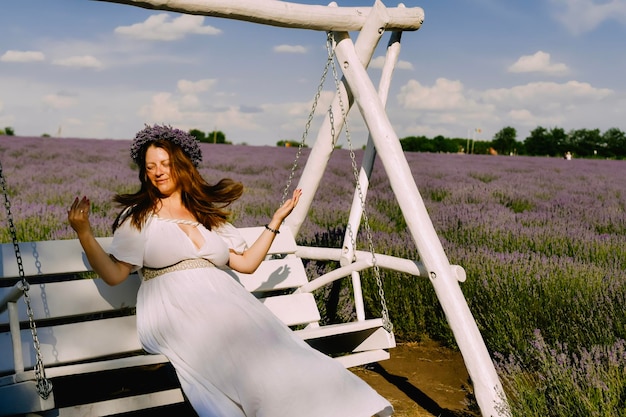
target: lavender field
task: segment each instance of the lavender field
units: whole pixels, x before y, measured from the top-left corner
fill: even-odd
[[[626,161],[570,160],[547,158],[407,153],[407,157],[416,182],[451,263],[465,267],[468,278],[461,286],[504,383],[514,416],[626,416]],[[76,196],[88,196],[92,203],[92,219],[96,235],[107,236],[117,209],[110,201],[114,193],[135,191],[137,173],[128,156],[129,141],[0,137],[0,155],[19,241],[75,238],[66,221],[66,210]],[[204,160],[201,171],[211,183],[225,176],[242,181],[247,188],[243,198],[233,206],[233,223],[238,226],[263,225],[280,202],[297,149],[203,144]],[[429,281],[387,272],[384,277],[385,294],[398,339],[405,340],[431,338],[454,347],[454,341]],[[300,243],[339,246],[353,193],[351,165],[348,151],[336,149],[312,208],[299,236]],[[366,206],[373,233],[376,251],[415,259],[419,258],[381,166],[377,164]],[[375,314],[380,307],[372,277],[365,277],[364,284],[369,309]],[[0,227],[0,241],[11,242],[7,227]],[[349,315],[350,311],[338,311],[338,315]],[[306,149],[299,166],[306,161]],[[310,265],[311,270],[324,266]],[[4,211],[0,216],[6,225]]]

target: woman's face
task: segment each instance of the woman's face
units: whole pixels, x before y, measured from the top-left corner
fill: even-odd
[[[146,171],[148,178],[151,182],[164,196],[168,196],[179,189],[175,180],[172,176],[170,166],[170,157],[167,151],[162,148],[151,145],[147,148],[145,157]]]

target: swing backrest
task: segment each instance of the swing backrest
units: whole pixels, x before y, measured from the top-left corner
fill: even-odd
[[[91,269],[77,240],[60,240],[19,244],[25,274],[31,284],[28,291],[45,365],[52,366],[88,360],[99,357],[140,352],[141,347],[136,335],[135,312],[136,296],[141,278],[135,273],[120,285],[111,287],[99,279],[85,279],[80,274],[89,273]],[[302,261],[293,255],[297,246],[290,233],[284,232],[278,235],[268,257],[254,274],[240,274],[229,271],[244,287],[257,296],[287,325],[304,325],[317,322],[320,318],[313,295],[309,293],[295,294],[288,296],[268,296],[281,291],[289,292],[305,284],[307,280]],[[18,281],[19,272],[12,244],[2,244],[0,299],[8,298],[14,290],[13,284]],[[0,375],[12,372],[14,368],[14,357],[10,354],[13,344],[8,329],[10,320],[8,311],[0,313],[0,352]],[[17,305],[19,321],[22,325],[22,356],[25,368],[33,367],[35,359],[30,332],[27,325],[29,319],[25,303],[21,301]],[[262,232],[263,228],[240,229],[245,238],[251,242]],[[100,243],[106,248],[110,244],[111,238],[99,238]],[[279,254],[278,259],[268,259]]]

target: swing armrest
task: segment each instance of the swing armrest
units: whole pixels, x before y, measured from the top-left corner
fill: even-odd
[[[23,295],[24,288],[23,283],[19,281],[8,291],[0,301],[0,314],[7,310],[9,303],[14,303],[18,301]]]
[[[24,360],[22,356],[22,346],[20,332],[19,313],[18,315],[17,301],[24,295],[24,285],[22,281],[20,281],[13,285],[0,301],[0,313],[2,313],[8,309],[9,319],[9,326],[13,351],[14,370],[16,373],[24,371]]]
[[[299,288],[296,292],[311,292],[339,279],[346,277],[353,272],[358,272],[373,266],[371,259],[362,259],[364,260],[359,260],[346,266],[341,267],[320,276]]]

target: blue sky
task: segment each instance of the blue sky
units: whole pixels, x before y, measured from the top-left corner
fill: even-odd
[[[17,135],[129,139],[147,123],[166,123],[183,129],[222,130],[230,142],[272,146],[280,139],[300,140],[326,59],[324,32],[273,27],[227,19],[182,15],[105,2],[85,0],[3,0],[0,12],[0,128],[12,127]],[[626,0],[538,0],[516,1],[482,0],[409,0],[404,6],[424,8],[425,22],[419,31],[403,33],[399,66],[394,73],[386,110],[399,138],[416,135],[490,139],[503,127],[514,126],[521,141],[537,126],[571,129],[626,129]],[[359,146],[368,137],[356,107],[348,119],[352,140]],[[385,33],[368,71],[376,86],[380,74],[379,59],[383,57],[389,36]],[[325,110],[335,88],[329,76],[319,108]],[[372,6],[374,1],[337,1],[339,6]],[[314,142],[319,122],[316,118],[308,142]],[[328,3],[310,0],[297,2],[324,5]],[[389,9],[399,4],[383,1]]]

